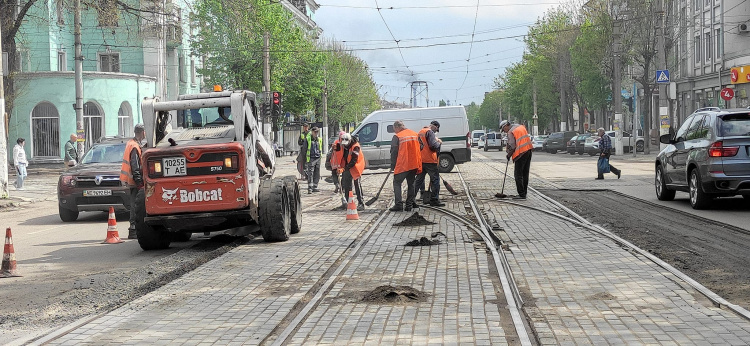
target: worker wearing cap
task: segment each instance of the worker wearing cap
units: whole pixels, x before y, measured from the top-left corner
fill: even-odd
[[[302,123],[302,130],[298,142],[300,149],[299,153],[297,157],[297,168],[303,180],[307,180],[306,163],[306,154],[308,139],[310,135],[308,123]]]
[[[315,192],[319,192],[318,185],[320,177],[320,164],[322,152],[322,138],[318,136],[320,130],[316,127],[313,127],[306,140],[307,145],[306,156],[306,167],[308,186],[308,194]]]
[[[123,157],[121,168],[120,179],[122,182],[126,183],[130,190],[131,203],[130,208],[130,215],[128,231],[128,239],[137,239],[135,223],[136,225],[136,211],[135,209],[137,192],[144,186],[140,160],[142,152],[141,143],[145,137],[145,130],[143,124],[137,124],[134,129],[134,137],[127,142]]]
[[[439,200],[439,190],[440,186],[439,181],[438,158],[442,141],[436,137],[435,133],[439,132],[440,125],[438,121],[432,121],[429,126],[425,126],[418,134],[419,139],[422,145],[421,148],[422,172],[417,175],[415,182],[416,189],[421,193],[424,205],[428,203],[432,206],[443,207],[445,204]],[[425,193],[424,183],[427,175],[430,177],[429,187],[429,191]]]
[[[514,177],[518,195],[513,197],[515,199],[526,199],[529,181],[530,165],[532,154],[533,145],[525,126],[518,124],[513,125],[507,120],[503,120],[500,124],[500,131],[507,133],[508,140],[506,148],[507,154],[505,159],[514,161]],[[495,195],[499,197],[500,193]]]
[[[421,153],[421,148],[417,133],[407,128],[402,120],[394,121],[393,128],[395,134],[392,139],[390,152],[391,156],[391,169],[394,175],[393,183],[395,204],[389,211],[410,211],[416,207],[415,202],[416,193],[415,190],[415,183],[416,175],[422,172]],[[402,184],[406,180],[407,184],[407,195],[405,205],[402,198]]]

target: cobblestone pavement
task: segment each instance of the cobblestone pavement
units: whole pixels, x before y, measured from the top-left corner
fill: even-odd
[[[750,343],[750,323],[730,311],[716,307],[699,293],[675,276],[646,258],[606,237],[574,224],[541,212],[498,201],[492,201],[488,196],[497,190],[503,176],[498,172],[494,177],[488,174],[488,165],[496,169],[505,170],[505,164],[478,159],[474,162],[462,165],[461,170],[466,174],[469,187],[483,202],[486,214],[504,226],[501,236],[509,245],[507,253],[515,278],[525,298],[524,310],[531,321],[538,340],[542,345],[573,344],[651,344],[674,345],[696,344],[729,345],[746,345]],[[557,212],[562,212],[531,192],[528,199],[517,203]],[[505,189],[516,192],[512,177],[507,180]],[[547,182],[534,181],[535,186],[545,186]]]
[[[378,202],[360,215],[360,222],[346,222],[344,211],[331,211],[340,204],[340,197],[332,193],[333,185],[321,182],[322,193],[303,196],[304,230],[283,243],[250,242],[149,294],[52,340],[52,344],[267,344],[272,342],[290,344],[518,344],[495,268],[480,237],[460,221],[436,211],[420,209],[420,214],[436,224],[413,227],[394,226],[412,213],[380,213],[392,200],[392,186],[388,182]],[[562,213],[556,206],[534,194],[517,205],[494,200],[503,176],[488,167],[505,169],[505,163],[483,161],[481,155],[475,155],[475,161],[458,166],[487,217],[504,227],[500,235],[508,246],[505,253],[525,301],[523,308],[536,339],[541,345],[636,344],[684,345],[689,344],[742,345],[750,343],[750,323],[731,312],[715,306],[668,271],[606,237],[556,217],[522,206],[527,205]],[[362,301],[368,292],[381,285],[407,286],[420,295],[414,299]],[[455,197],[442,190],[447,209],[470,216],[459,174],[442,175],[460,193]],[[364,176],[363,187],[367,196],[374,195],[385,177],[384,173]],[[441,240],[440,245],[407,247],[403,244],[421,237]],[[513,178],[507,178],[505,192],[516,193]],[[314,294],[324,288],[319,301]],[[303,308],[312,300],[309,312]],[[301,324],[290,324],[297,317]]]

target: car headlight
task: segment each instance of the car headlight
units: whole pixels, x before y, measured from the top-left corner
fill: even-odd
[[[62,184],[63,186],[74,187],[76,186],[76,181],[74,177],[75,176],[62,176]]]

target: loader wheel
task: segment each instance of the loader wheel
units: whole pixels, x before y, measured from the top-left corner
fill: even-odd
[[[136,223],[135,225],[138,242],[142,249],[147,251],[154,250],[165,249],[169,247],[171,241],[171,237],[164,227],[159,226],[153,227],[145,223],[144,219],[146,215],[145,200],[145,194],[144,190],[140,190],[136,197],[135,209],[136,213]]]
[[[261,182],[260,190],[259,213],[259,222],[264,241],[269,242],[285,241],[289,238],[291,231],[290,205],[284,179],[267,179]]]
[[[293,234],[299,233],[301,230],[302,213],[301,206],[301,199],[300,194],[299,185],[295,176],[288,176],[284,178],[289,202],[290,210],[290,227],[291,225],[290,233]]]

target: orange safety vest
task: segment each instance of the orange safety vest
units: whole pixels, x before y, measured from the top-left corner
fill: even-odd
[[[135,139],[132,139],[127,142],[121,166],[120,180],[127,183],[128,186],[135,187],[136,183],[134,180],[131,170],[130,159],[131,151],[136,150],[138,154],[138,157],[140,157],[142,153],[140,145]]]
[[[399,148],[396,165],[393,173],[397,174],[416,169],[417,173],[421,173],[422,167],[420,148],[417,133],[409,129],[405,129],[395,135],[399,138]]]
[[[331,148],[333,152],[330,159],[331,169],[334,170],[339,169],[344,167],[342,160],[343,160],[343,149],[337,150],[335,150],[336,146],[340,143],[340,139],[336,139],[333,144]]]
[[[354,180],[359,179],[364,171],[365,165],[364,153],[362,152],[361,147],[359,143],[355,143],[349,150],[349,155],[346,162],[352,161],[352,153],[355,148],[360,148],[359,153],[356,164],[349,170]]]
[[[421,157],[422,163],[438,163],[437,153],[430,148],[426,138],[426,133],[431,129],[428,127],[424,127],[418,134],[419,138],[423,144],[421,152]]]
[[[516,142],[516,149],[513,151],[512,158],[514,162],[522,154],[528,151],[533,149],[533,145],[530,137],[526,129],[523,125],[519,125],[511,130]]]

